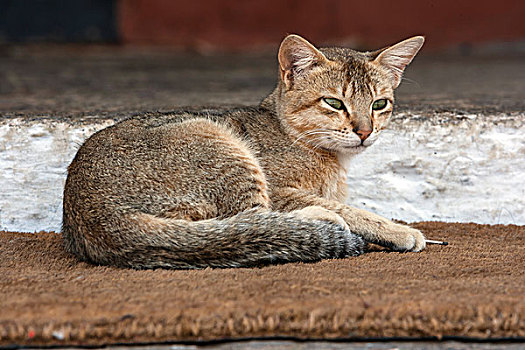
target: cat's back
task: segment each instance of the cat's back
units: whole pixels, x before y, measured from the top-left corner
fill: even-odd
[[[168,113],[156,112],[142,114],[129,117],[99,131],[92,135],[82,144],[70,166],[74,166],[81,162],[106,159],[123,158],[127,156],[133,156],[137,153],[152,152],[158,153],[164,147],[169,147],[169,140],[170,130],[175,129],[181,123],[188,120],[200,118],[219,122],[224,119],[224,112],[215,111],[212,113],[208,112],[188,111],[182,110]],[[175,133],[172,137],[176,137]]]
[[[99,131],[86,140],[80,148],[68,169],[69,179],[74,177],[77,184],[87,183],[91,186],[114,188],[114,183],[126,181],[144,182],[141,177],[155,177],[155,172],[164,171],[168,165],[176,161],[178,168],[190,163],[208,164],[211,158],[217,163],[230,161],[235,155],[227,151],[231,146],[235,149],[241,148],[257,159],[269,153],[282,153],[286,145],[279,123],[274,116],[263,108],[247,107],[228,111],[202,112],[185,111],[173,113],[152,113],[134,116]]]
[[[145,153],[154,152],[158,157],[159,153],[170,151],[172,141],[180,135],[181,131],[191,128],[198,128],[203,124],[185,123],[190,120],[198,120],[207,121],[216,125],[244,143],[257,155],[268,154],[280,154],[289,147],[291,142],[282,130],[280,122],[274,114],[262,107],[245,107],[227,110],[179,111],[167,113],[148,113],[130,117],[99,131],[86,140],[79,150],[72,164],[87,155],[90,158],[106,158],[123,157],[140,152]],[[195,149],[195,153],[209,152],[205,149]],[[213,137],[212,135],[204,136]]]
[[[236,156],[227,151],[233,142],[234,149],[243,148],[263,171],[270,187],[279,187],[286,184],[306,187],[322,194],[322,184],[332,178],[333,169],[324,169],[332,163],[314,156],[295,143],[285,131],[276,115],[266,108],[258,106],[211,113],[207,112],[155,113],[132,117],[100,131],[86,141],[69,167],[69,177],[80,177],[75,182],[93,186],[102,187],[109,191],[124,187],[136,187],[132,182],[143,183],[142,177],[154,178],[176,160],[176,164],[180,167],[193,162],[200,166],[231,163]],[[223,149],[221,143],[213,142],[222,138],[229,140]],[[209,147],[202,146],[206,140],[212,141]],[[195,123],[188,121],[200,121]]]

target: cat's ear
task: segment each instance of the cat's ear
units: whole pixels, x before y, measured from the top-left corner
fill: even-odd
[[[400,42],[394,45],[379,51],[377,56],[373,61],[387,69],[391,75],[393,88],[397,88],[400,84],[402,75],[407,65],[411,62],[422,46],[425,40],[423,36],[416,36]]]
[[[317,64],[326,60],[326,57],[317,49],[305,39],[297,35],[292,34],[283,39],[279,49],[278,58],[280,66],[281,78],[284,84],[289,88],[293,82],[294,78],[304,73]]]

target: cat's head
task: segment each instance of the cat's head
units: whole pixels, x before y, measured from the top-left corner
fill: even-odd
[[[394,98],[393,90],[399,86],[404,69],[412,60],[423,44],[424,40],[422,36],[413,37],[381,50],[373,52],[359,52],[344,48],[324,48],[318,49],[298,35],[289,35],[282,42],[279,50],[280,82],[276,99],[276,107],[281,120],[294,139],[312,147],[344,154],[356,153],[373,144],[389,120],[392,113]]]

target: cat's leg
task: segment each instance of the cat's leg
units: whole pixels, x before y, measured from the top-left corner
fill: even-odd
[[[289,211],[296,210],[310,206],[320,206],[337,214],[343,218],[352,232],[364,238],[366,241],[384,246],[397,251],[412,251],[417,252],[425,249],[425,238],[422,233],[418,230],[405,225],[397,224],[385,218],[362,209],[358,209],[336,201],[326,199],[292,188],[272,189],[272,201],[273,205],[276,209]]]

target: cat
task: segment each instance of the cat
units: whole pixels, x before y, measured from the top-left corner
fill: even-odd
[[[147,114],[129,118],[94,134],[81,146],[69,167],[63,198],[63,237],[65,249],[82,260],[96,264],[138,269],[159,268],[179,269],[245,267],[288,262],[307,262],[360,255],[369,241],[398,251],[422,251],[426,241],[420,231],[391,221],[372,213],[346,205],[348,160],[375,142],[392,114],[395,88],[399,85],[405,68],[423,45],[424,37],[416,36],[375,52],[360,52],[345,48],[317,48],[299,35],[288,35],[282,42],[278,51],[279,77],[275,90],[256,107],[236,109],[221,113],[184,112],[153,116]]]

